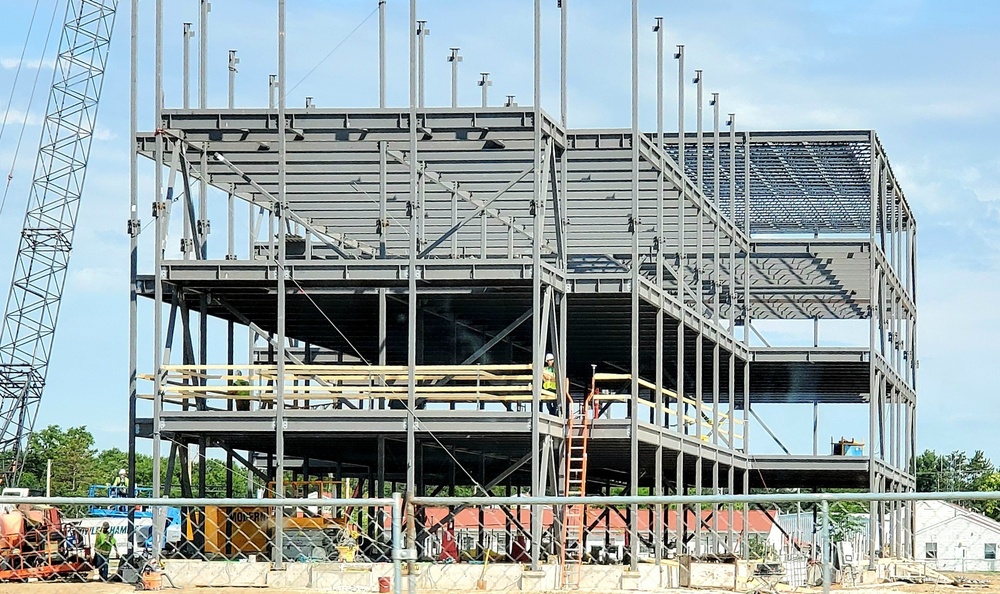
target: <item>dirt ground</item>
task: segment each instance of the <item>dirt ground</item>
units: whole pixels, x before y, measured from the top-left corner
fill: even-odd
[[[831,590],[847,594],[958,594],[962,593],[975,594],[1000,594],[1000,573],[967,573],[953,576],[963,578],[965,583],[959,586],[931,584],[888,584],[864,585],[853,588],[841,588],[836,585]],[[47,583],[0,584],[0,594],[124,594],[134,592],[134,587],[125,584],[83,583]],[[164,591],[179,594],[290,594],[315,593],[317,590],[289,589],[271,589],[259,588],[203,588],[165,589]],[[823,590],[816,588],[798,588],[796,594],[821,594]],[[725,591],[697,590],[698,594],[732,594]],[[674,590],[675,594],[690,594],[693,590]],[[419,594],[439,594],[431,591],[422,590]],[[447,594],[461,594],[450,590]]]

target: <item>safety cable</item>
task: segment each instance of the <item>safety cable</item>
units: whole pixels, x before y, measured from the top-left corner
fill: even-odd
[[[285,92],[285,98],[300,85],[310,76],[343,45],[373,16],[378,12],[379,8],[377,7],[370,13],[327,54],[310,70],[306,74],[305,76],[289,89]]]
[[[24,134],[26,128],[28,123],[28,115],[33,104],[35,95],[37,90],[44,58],[47,54],[50,40],[58,12],[58,2],[54,4],[49,26],[46,35],[38,67],[36,71],[24,116],[21,125],[10,168],[3,193],[0,199],[0,214],[2,214],[7,198]],[[58,64],[54,64],[53,81],[55,78]]]

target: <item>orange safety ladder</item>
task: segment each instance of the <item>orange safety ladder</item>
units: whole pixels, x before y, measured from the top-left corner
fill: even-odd
[[[590,431],[590,424],[592,416],[591,399],[594,393],[593,381],[591,391],[583,403],[574,403],[571,398],[567,398],[569,409],[566,442],[566,458],[565,495],[571,497],[586,496],[587,466],[587,447]],[[561,584],[563,588],[579,588],[581,570],[585,553],[585,542],[584,538],[587,505],[583,504],[574,504],[565,506],[563,520],[561,557],[562,577]]]

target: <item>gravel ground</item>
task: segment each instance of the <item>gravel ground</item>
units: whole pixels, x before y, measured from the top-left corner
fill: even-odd
[[[970,574],[953,577],[965,578],[966,583],[958,586],[931,584],[884,584],[842,589],[835,585],[832,589],[840,594],[958,594],[962,593],[975,594],[1000,594],[1000,574],[994,573]],[[123,594],[136,591],[132,586],[118,583],[78,582],[59,583],[55,582],[38,583],[0,584],[0,594]],[[289,594],[316,593],[318,590],[302,589],[271,589],[259,588],[205,588],[165,589],[164,591],[179,594]],[[707,590],[689,590],[660,591],[656,594],[732,594],[727,592]],[[795,594],[821,594],[823,590],[815,588],[799,588]],[[445,594],[445,591],[422,590],[419,594]],[[464,593],[447,590],[447,594],[483,594],[479,591]],[[631,592],[628,594],[644,594],[640,592]],[[601,594],[593,591],[586,594]],[[619,589],[615,594],[622,594]]]

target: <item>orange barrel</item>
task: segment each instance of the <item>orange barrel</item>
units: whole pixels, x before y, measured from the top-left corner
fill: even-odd
[[[151,571],[142,574],[142,589],[149,591],[153,591],[160,590],[162,586],[162,574],[157,571]]]
[[[391,583],[389,577],[378,577],[379,593],[382,594],[388,594],[391,589]]]

